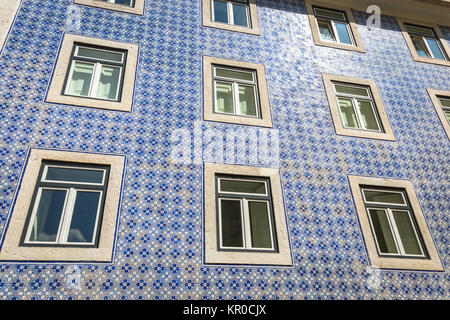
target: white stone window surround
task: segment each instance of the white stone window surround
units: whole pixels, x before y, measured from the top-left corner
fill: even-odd
[[[21,262],[87,262],[112,262],[113,258],[121,199],[123,179],[125,172],[126,160],[125,156],[114,155],[52,150],[32,148],[29,153],[23,170],[23,174],[18,186],[11,211],[1,239],[0,248],[0,261]],[[28,216],[33,194],[41,166],[43,160],[73,162],[87,164],[110,165],[110,173],[109,177],[97,247],[58,247],[24,246],[20,245],[23,232]],[[23,183],[30,180],[32,183]]]

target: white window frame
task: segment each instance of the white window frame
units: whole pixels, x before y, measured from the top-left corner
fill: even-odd
[[[218,197],[219,204],[223,200],[228,200],[239,201],[241,205],[241,222],[243,241],[243,247],[227,247],[223,245],[222,232],[222,214],[221,205],[219,205],[219,216],[218,220],[219,230],[219,238],[220,244],[219,248],[223,250],[236,250],[259,251],[272,251],[275,249],[274,244],[273,231],[273,227],[272,220],[270,216],[271,212],[270,207],[270,202],[267,200],[262,200],[242,198],[224,198]],[[251,229],[250,223],[249,206],[249,202],[262,202],[267,204],[267,211],[269,224],[271,247],[269,248],[258,248],[252,246]]]
[[[259,100],[258,83],[257,76],[255,70],[232,68],[225,66],[217,65],[213,65],[213,72],[214,108],[214,113],[236,116],[246,117],[251,118],[255,118],[259,119],[261,113]],[[217,90],[216,83],[218,82],[223,82],[227,83],[232,84],[233,108],[233,113],[221,112],[217,110]],[[242,114],[240,109],[239,86],[240,84],[244,86],[248,86],[253,88],[255,101],[254,101],[256,109],[256,116]],[[221,69],[225,70],[242,72],[252,74],[253,81],[249,81],[238,79],[222,77],[216,75],[216,69]]]
[[[345,45],[349,45],[354,46],[356,45],[349,21],[345,13],[340,11],[329,9],[323,8],[313,7],[316,25],[319,32],[320,39],[325,42],[338,43]],[[326,21],[330,23],[335,41],[328,40],[323,38],[320,29],[318,20],[322,20]],[[351,41],[351,45],[341,41],[335,25],[335,21],[345,22],[347,31]],[[316,9],[327,11],[337,14],[341,14],[344,18],[341,20],[330,18],[332,17],[317,16]]]
[[[411,257],[422,258],[426,257],[423,249],[422,244],[418,235],[414,221],[412,220],[411,211],[406,209],[397,209],[373,207],[367,206],[367,212],[372,232],[378,252],[383,256],[402,257]],[[384,210],[388,221],[390,230],[398,253],[389,253],[381,252],[378,241],[370,214],[370,210]],[[418,243],[421,251],[421,255],[410,254],[406,254],[405,251],[393,214],[393,211],[407,212],[410,221],[413,228],[417,243]]]
[[[94,245],[96,241],[98,230],[98,226],[103,193],[103,191],[99,190],[67,188],[40,187],[38,191],[29,223],[24,242],[26,244],[39,245],[37,244],[56,245],[66,245],[70,246],[85,245]],[[66,196],[56,238],[55,242],[45,241],[29,241],[33,227],[33,223],[41,200],[42,190],[66,190]],[[78,191],[85,192],[96,192],[100,194],[97,209],[93,235],[91,242],[68,242],[70,227]]]
[[[42,175],[42,179],[41,180],[42,182],[61,183],[75,183],[79,185],[93,185],[100,186],[104,185],[105,181],[106,170],[104,169],[90,168],[84,168],[72,166],[54,165],[45,165]],[[95,171],[99,171],[103,172],[103,176],[102,181],[101,183],[92,183],[68,181],[56,180],[48,180],[46,179],[47,173],[49,167],[58,168],[72,169],[83,170]]]
[[[371,191],[387,193],[393,193],[400,194],[402,195],[403,203],[404,204],[393,204],[396,205],[406,205],[406,200],[403,192],[399,191],[394,191],[390,190],[386,191],[381,189],[363,188],[362,187],[362,192],[364,201],[369,204],[376,204],[387,205],[391,205],[394,203],[388,203],[369,201],[367,200],[364,191]]]
[[[75,48],[74,53],[71,59],[71,64],[69,74],[65,85],[64,94],[69,96],[102,100],[114,101],[118,101],[119,96],[123,83],[122,77],[123,73],[124,63],[124,53],[111,50],[107,50],[95,48],[91,48],[86,46],[75,44]],[[84,96],[71,94],[68,92],[72,78],[75,66],[77,62],[85,64],[90,64],[95,66],[92,73],[90,86],[89,88],[88,95]],[[120,70],[119,74],[117,87],[114,99],[104,98],[97,98],[97,92],[99,85],[102,69],[103,66],[117,68]],[[107,60],[103,60],[92,58],[89,60],[99,60],[96,62],[90,62],[82,60],[78,60],[79,56],[78,55],[79,47],[83,48],[106,52],[121,54],[122,56],[121,62],[116,62],[122,64],[122,66],[110,64],[107,63],[113,61]]]
[[[422,258],[426,257],[423,248],[421,239],[416,229],[416,225],[412,217],[412,213],[409,207],[404,191],[388,190],[382,188],[378,189],[374,188],[361,188],[362,195],[365,203],[366,203],[366,209],[372,232],[374,237],[378,252],[383,255],[395,257],[417,257]],[[380,249],[370,213],[370,210],[381,210],[385,211],[389,226],[397,251],[397,253],[382,253]],[[412,254],[406,254],[393,214],[393,211],[407,212],[410,221],[413,228],[416,240],[419,245],[421,253],[420,255]],[[403,202],[402,204],[395,203],[367,201],[365,191],[373,191],[385,193],[390,193],[401,194]],[[382,207],[373,207],[371,206],[376,204],[384,206]],[[392,207],[398,207],[396,208],[390,208]]]
[[[211,17],[213,22],[218,23],[233,25],[235,25],[234,22],[234,18],[233,3],[236,3],[242,5],[246,7],[246,11],[247,25],[245,26],[239,26],[241,27],[248,28],[252,28],[251,24],[250,11],[249,2],[244,2],[225,0],[210,0],[211,2]],[[215,14],[214,9],[215,1],[224,2],[227,4],[227,17],[228,23],[226,23],[215,21]]]
[[[267,181],[263,180],[258,180],[248,179],[242,178],[244,179],[233,178],[229,178],[219,177],[218,180],[218,191],[219,193],[230,194],[249,195],[264,196],[269,196],[268,194]],[[221,181],[223,180],[240,181],[249,182],[253,182],[264,183],[265,188],[265,192],[264,194],[252,193],[246,193],[227,191],[222,191],[221,188]]]
[[[356,130],[360,130],[372,132],[384,132],[375,103],[372,93],[369,86],[348,83],[344,83],[336,81],[332,81],[334,93],[339,110],[340,117],[343,127],[347,129]],[[343,97],[352,100],[352,106],[355,113],[357,117],[358,128],[349,127],[345,126],[345,124],[339,102],[339,97]],[[357,100],[362,100],[370,102],[373,114],[374,114],[379,130],[367,129],[362,126],[363,122],[363,118],[358,106]],[[365,89],[369,96],[361,96],[354,94],[339,93],[336,89],[336,85],[340,85],[344,86],[357,88],[361,88]]]

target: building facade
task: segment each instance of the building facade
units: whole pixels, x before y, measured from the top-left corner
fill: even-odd
[[[20,0],[1,2],[0,109],[0,299],[292,299],[449,299],[449,215],[450,61],[450,5],[448,1],[398,1],[232,0]]]

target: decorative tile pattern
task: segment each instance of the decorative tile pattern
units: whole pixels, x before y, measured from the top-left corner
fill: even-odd
[[[394,17],[382,16],[382,29],[368,30],[365,26],[367,15],[361,12],[353,12],[367,54],[314,46],[303,1],[289,0],[258,0],[261,37],[202,27],[200,0],[147,0],[143,17],[72,4],[69,0],[28,0],[23,3],[0,61],[0,231],[5,230],[28,149],[34,147],[127,155],[128,161],[114,262],[110,264],[64,264],[0,263],[0,299],[398,299],[449,299],[449,179],[448,158],[449,142],[425,88],[450,90],[448,67],[413,62]],[[178,128],[191,128],[202,118],[202,55],[206,55],[265,64],[274,126],[280,136],[280,168],[294,267],[286,268],[255,266],[205,266],[202,262],[202,166],[172,164],[170,157],[172,131]],[[346,175],[359,175],[412,180],[446,273],[382,270],[378,290],[368,284],[375,271],[368,268],[369,263]],[[63,32],[136,43],[141,46],[134,107],[130,113],[43,103]],[[321,76],[322,72],[376,80],[397,141],[389,142],[337,136],[334,131]],[[203,130],[210,127],[224,132],[238,127],[233,124],[203,123]],[[81,20],[67,23],[70,12],[81,12]],[[450,27],[441,27],[446,39],[450,42]]]

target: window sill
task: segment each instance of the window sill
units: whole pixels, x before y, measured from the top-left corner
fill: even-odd
[[[340,49],[350,51],[358,52],[362,53],[366,53],[365,49],[362,47],[358,47],[356,46],[339,43],[334,42],[330,42],[317,39],[314,39],[314,44],[318,46],[329,47],[329,48]]]
[[[450,66],[450,61],[443,60],[437,59],[428,58],[419,56],[417,54],[413,53],[412,52],[412,57],[414,61],[423,63],[439,65],[444,66]]]

